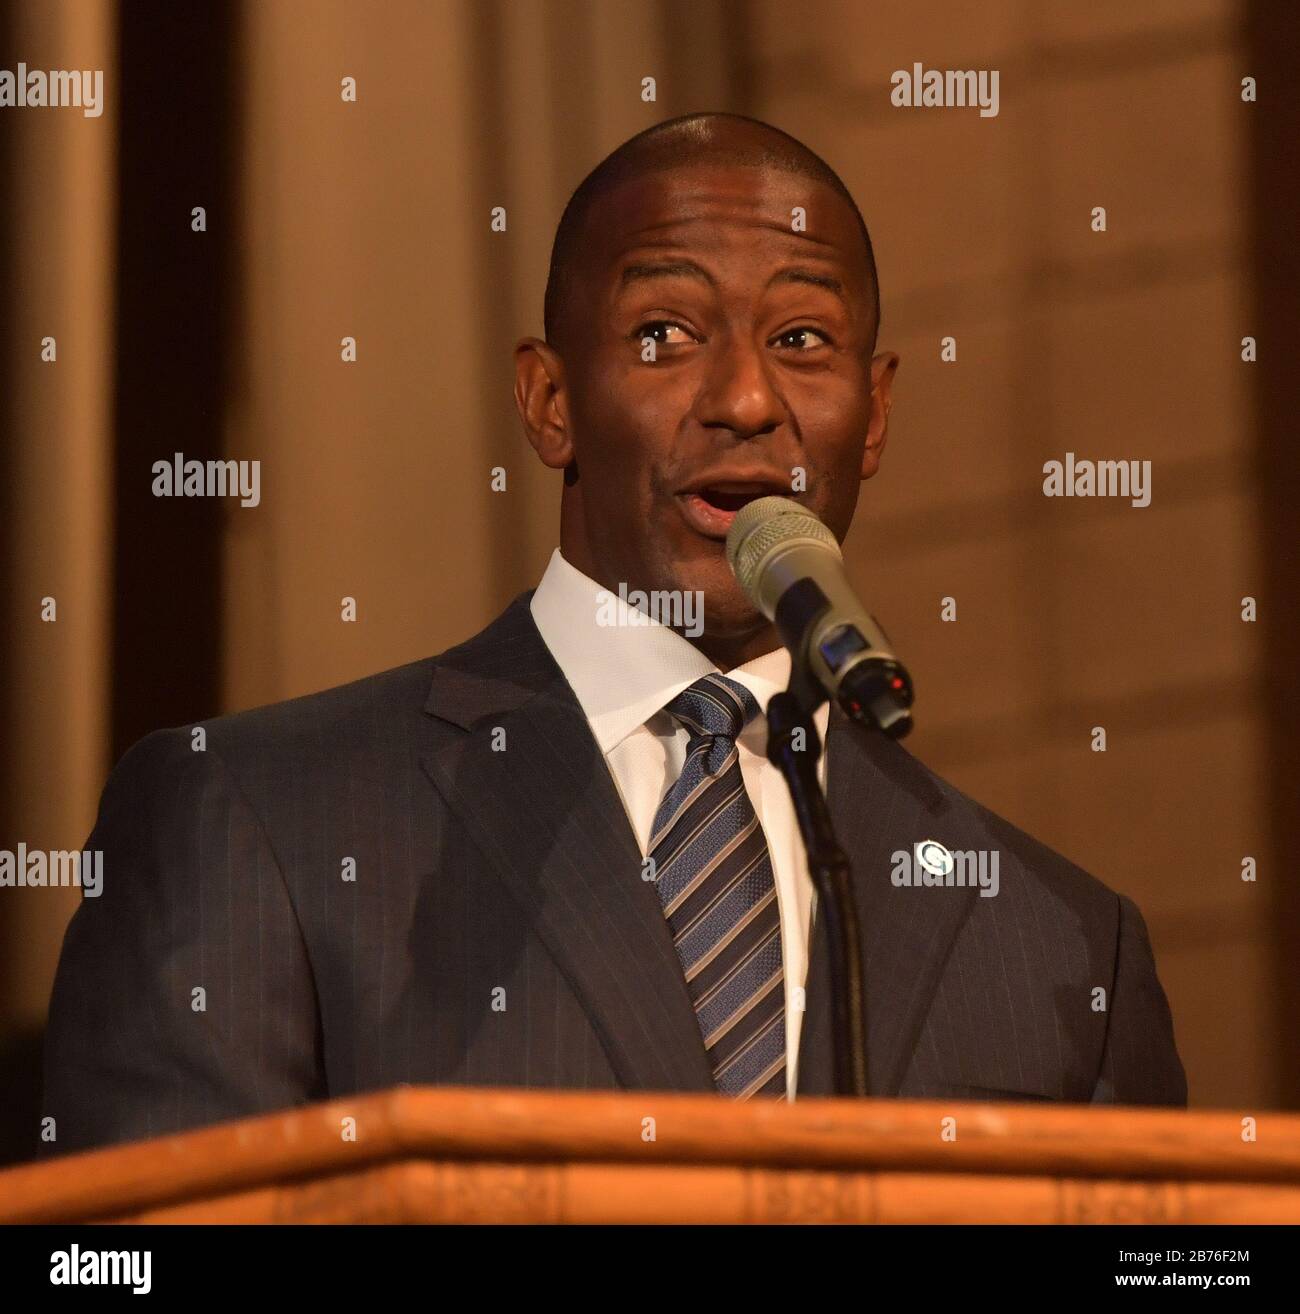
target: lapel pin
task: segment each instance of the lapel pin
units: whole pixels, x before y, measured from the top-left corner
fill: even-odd
[[[928,839],[915,844],[915,858],[921,867],[935,875],[944,877],[953,871],[955,865],[952,855],[948,849],[936,841]]]

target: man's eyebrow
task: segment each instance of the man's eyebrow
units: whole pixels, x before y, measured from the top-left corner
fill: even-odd
[[[623,266],[620,277],[620,288],[638,281],[670,277],[688,277],[714,286],[714,279],[701,266],[690,260],[665,260],[653,262],[638,262]],[[781,283],[799,283],[821,287],[847,302],[847,298],[842,282],[833,276],[798,266],[780,270],[769,282],[769,286]]]
[[[620,277],[620,287],[626,286],[636,281],[667,277],[689,277],[713,285],[713,279],[703,268],[694,262],[685,260],[666,260],[649,263],[633,263],[623,267]]]
[[[829,275],[798,267],[780,270],[771,280],[769,285],[787,282],[804,283],[824,288],[846,302],[847,298],[841,281]]]

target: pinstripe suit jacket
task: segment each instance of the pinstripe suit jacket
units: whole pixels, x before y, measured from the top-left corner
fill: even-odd
[[[104,851],[103,894],[83,901],[67,932],[52,999],[46,1045],[45,1114],[57,1117],[58,1151],[142,1137],[403,1082],[712,1091],[707,1055],[654,885],[640,879],[641,856],[609,773],[580,707],[537,632],[524,595],[484,632],[445,654],[332,690],[205,723],[206,751],[194,751],[191,727],[155,732],[130,750],[111,775],[88,848]],[[828,736],[830,807],[852,864],[863,932],[872,1092],[880,1095],[1184,1104],[1187,1088],[1143,921],[1135,905],[954,790],[896,744],[834,719]],[[928,838],[960,850],[999,850],[1000,892],[990,899],[973,888],[901,888],[890,883],[891,855]],[[827,942],[820,917],[813,932],[800,1063],[800,1094],[831,1093]]]

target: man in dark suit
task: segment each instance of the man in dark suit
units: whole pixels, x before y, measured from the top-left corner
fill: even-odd
[[[883,449],[897,355],[875,351],[879,304],[871,242],[852,197],[820,158],[778,130],[736,116],[701,115],[660,125],[622,145],[574,193],[557,233],[546,300],[546,338],[518,344],[516,401],[532,446],[563,478],[560,545],[541,583],[478,635],[443,655],[320,694],[146,737],[113,771],[88,848],[104,851],[104,894],[84,901],[67,934],[52,1001],[46,1056],[46,1103],[60,1150],[135,1138],[402,1082],[713,1091],[736,1098],[830,1094],[832,1066],[827,944],[784,786],[763,758],[765,701],[788,677],[789,658],[726,567],[722,542],[736,510],[757,495],[795,496],[842,540]],[[864,944],[871,1093],[892,1096],[1184,1104],[1187,1088],[1144,925],[1135,905],[959,793],[894,743],[821,710],[825,784],[840,839],[851,858]],[[899,866],[921,856],[936,873],[954,853],[993,856],[993,884],[898,878]],[[633,593],[680,608],[650,625]]]

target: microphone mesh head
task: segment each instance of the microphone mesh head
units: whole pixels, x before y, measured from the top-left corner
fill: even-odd
[[[782,541],[811,540],[829,548],[837,558],[841,558],[840,548],[832,532],[811,512],[792,499],[770,496],[748,503],[737,513],[727,536],[726,553],[728,561],[743,589],[752,596],[756,580],[757,567],[771,548]]]

